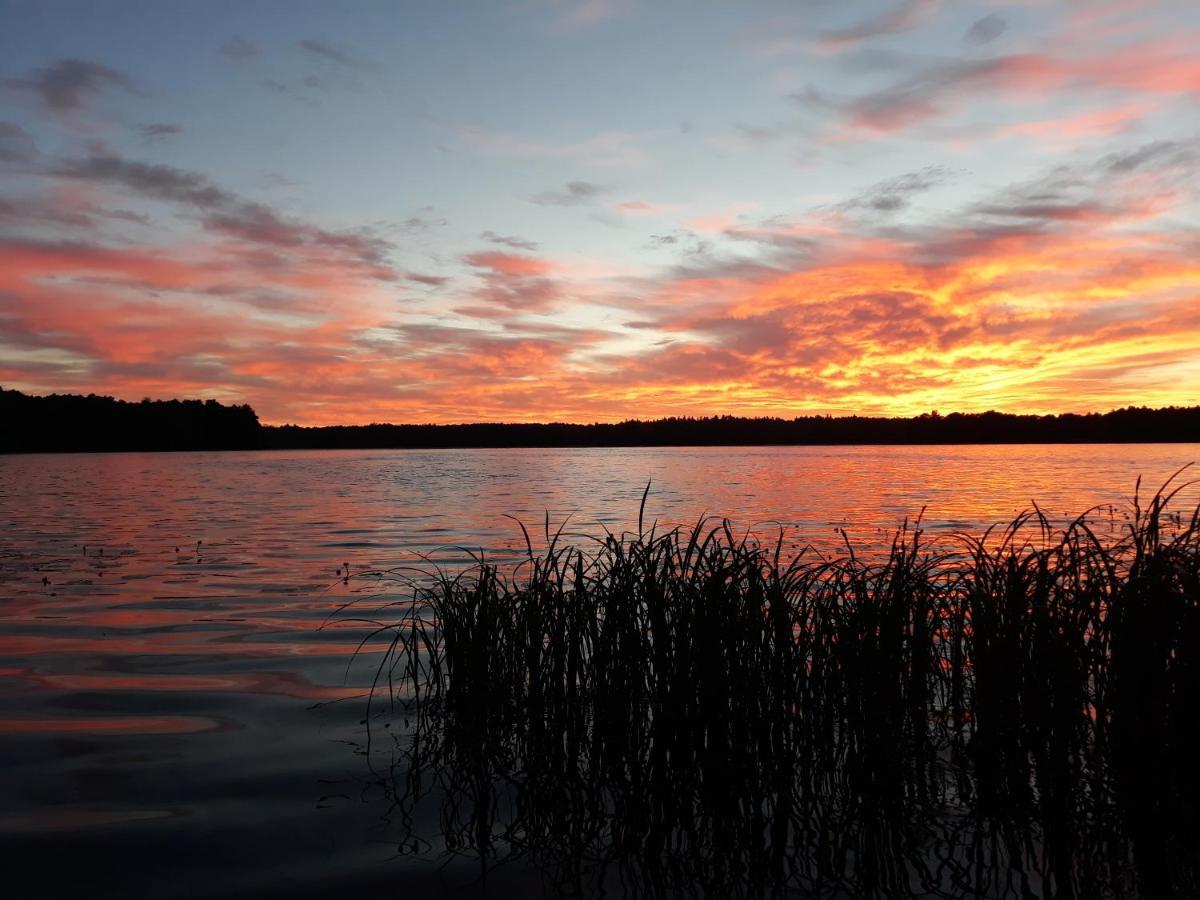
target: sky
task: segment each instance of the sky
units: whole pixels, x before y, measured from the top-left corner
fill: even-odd
[[[250,402],[265,423],[606,421],[679,415],[913,414],[934,411],[1090,412],[1128,405],[1200,405],[1200,3],[1190,0],[716,2],[712,0],[493,0],[489,2],[183,2],[0,0],[0,386],[27,391]]]

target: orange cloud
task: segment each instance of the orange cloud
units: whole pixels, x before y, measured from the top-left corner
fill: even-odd
[[[752,205],[731,203],[719,214],[690,223],[706,230],[704,241],[685,246],[675,265],[652,274],[598,260],[570,261],[534,255],[535,243],[486,231],[481,240],[530,253],[489,250],[456,255],[443,272],[407,277],[389,263],[390,246],[367,232],[333,232],[241,200],[191,172],[114,163],[77,168],[70,185],[120,176],[122,191],[137,188],[188,206],[191,236],[144,247],[107,239],[93,220],[74,225],[88,240],[0,239],[0,383],[21,389],[95,391],[123,396],[206,396],[253,404],[267,422],[608,420],[682,414],[914,413],[929,409],[1060,411],[1134,404],[1200,403],[1200,268],[1196,230],[1183,225],[1191,208],[1196,150],[1186,142],[1159,141],[1071,166],[1060,166],[923,224],[909,221],[910,198],[940,188],[950,176],[936,166],[883,182],[835,207],[752,222]],[[88,204],[103,205],[103,181]],[[1108,125],[1076,116],[1083,129]],[[197,196],[209,204],[196,219]]]
[[[483,252],[467,255],[466,260],[472,266],[490,270],[498,275],[520,277],[545,275],[552,270],[550,264],[543,260],[527,256],[496,252]]]

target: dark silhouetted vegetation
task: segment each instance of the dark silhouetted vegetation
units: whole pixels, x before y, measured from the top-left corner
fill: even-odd
[[[1190,898],[1200,896],[1200,716],[1200,509],[1190,519],[1168,514],[1161,494],[1132,513],[1125,532],[1099,536],[1084,517],[1057,531],[1036,509],[1004,529],[927,549],[919,528],[902,530],[881,558],[782,556],[781,547],[735,535],[727,524],[608,538],[587,549],[565,545],[547,529],[547,547],[507,574],[484,560],[467,572],[405,576],[413,597],[382,633],[391,641],[372,702],[390,696],[398,760],[381,780],[405,829],[397,844],[403,852],[429,852],[431,846],[495,863],[523,858],[543,868],[555,895],[770,897]]]
[[[344,449],[514,447],[1023,443],[1077,443],[1200,442],[1200,407],[1126,408],[1100,414],[1019,415],[994,412],[939,415],[935,413],[908,418],[805,416],[789,419],[722,416],[588,424],[553,423],[543,424],[483,423],[446,425],[382,424],[315,427],[261,425],[250,406],[226,406],[211,400],[127,402],[99,396],[55,395],[36,397],[0,388],[0,452],[221,449]]]
[[[263,429],[267,445],[282,448],[378,448],[637,446],[901,444],[981,443],[1200,442],[1200,407],[1152,409],[1131,407],[1102,414],[1018,415],[993,412],[974,414],[925,415],[909,418],[804,416],[792,419],[735,417],[671,418],[649,421],[632,420],[613,424],[536,424],[377,425],[310,428],[283,426]]]
[[[139,450],[239,449],[258,448],[262,442],[262,428],[254,411],[249,405],[227,406],[212,400],[183,400],[127,402],[104,396],[55,395],[36,397],[0,388],[0,452],[49,452]]]

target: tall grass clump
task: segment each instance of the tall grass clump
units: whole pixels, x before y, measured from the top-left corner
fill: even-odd
[[[1036,508],[1002,529],[927,546],[920,528],[902,528],[883,554],[785,557],[782,540],[765,544],[710,522],[659,533],[653,528],[579,547],[553,534],[514,571],[480,560],[468,571],[413,580],[378,681],[407,719],[393,785],[395,800],[410,826],[435,809],[444,846],[485,859],[529,857],[566,896],[604,890],[638,896],[769,897],[1200,897],[1200,514],[1167,517],[1169,494],[1161,491],[1145,506],[1135,505],[1124,533],[1098,535],[1083,516],[1057,530]]]

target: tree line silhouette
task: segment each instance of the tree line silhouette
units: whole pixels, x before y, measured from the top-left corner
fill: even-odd
[[[0,452],[57,452],[147,450],[212,450],[256,448],[261,445],[263,430],[256,413],[249,405],[227,406],[213,400],[148,400],[130,402],[93,394],[33,396],[0,387]]]
[[[225,405],[213,400],[148,400],[130,402],[93,394],[33,396],[0,387],[0,452],[48,452],[146,450],[461,448],[488,447],[685,446],[887,444],[1200,442],[1200,406],[1159,408],[1129,407],[1104,413],[1035,415],[994,412],[940,414],[933,412],[914,417],[802,416],[796,418],[713,416],[582,424],[565,423],[379,424],[313,427],[262,425],[250,405]]]

